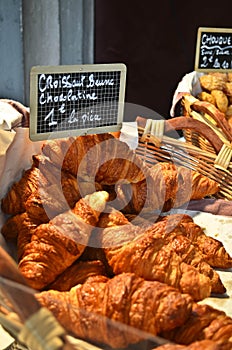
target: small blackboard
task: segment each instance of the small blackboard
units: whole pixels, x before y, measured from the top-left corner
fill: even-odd
[[[123,118],[125,89],[126,71],[126,66],[123,64],[93,64],[91,65],[49,66],[38,66],[32,67],[30,74],[30,139],[33,141],[89,134],[117,131],[121,129]]]
[[[222,28],[208,28],[200,27],[198,29],[196,50],[195,63],[195,70],[200,72],[219,71],[232,71],[232,29]]]

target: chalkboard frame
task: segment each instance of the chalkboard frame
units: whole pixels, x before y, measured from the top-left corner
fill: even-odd
[[[231,39],[232,37],[232,28],[214,28],[204,27],[200,27],[198,28],[197,37],[196,50],[195,57],[195,61],[194,70],[200,72],[210,72],[214,71],[225,72],[232,72],[232,54],[231,57],[231,68],[216,68],[212,67],[208,68],[203,68],[199,67],[200,63],[201,53],[201,39],[202,33],[209,33],[218,35],[219,33],[224,34],[226,33],[231,34]]]
[[[75,136],[119,131],[122,126],[124,110],[124,104],[127,66],[123,63],[112,63],[108,64],[94,64],[72,65],[44,66],[35,66],[31,68],[30,75],[30,113],[29,136],[32,141],[37,141]],[[37,131],[38,121],[38,79],[41,74],[64,74],[81,73],[86,74],[98,72],[106,73],[115,72],[120,72],[120,80],[119,93],[117,101],[117,123],[110,125],[83,128],[71,129],[47,132],[43,132],[41,133]]]

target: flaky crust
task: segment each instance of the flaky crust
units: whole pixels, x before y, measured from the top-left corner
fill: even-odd
[[[4,213],[11,215],[14,215],[25,212],[25,203],[31,194],[35,192],[38,188],[42,186],[44,187],[48,185],[47,179],[43,176],[38,168],[33,165],[31,168],[25,171],[19,181],[15,182],[5,196],[1,201],[1,208]]]
[[[226,269],[232,267],[232,257],[228,253],[224,247],[222,242],[212,237],[206,235],[201,227],[194,222],[192,218],[188,215],[179,215],[177,214],[170,217],[168,215],[162,219],[168,222],[169,231],[173,226],[175,226],[179,223],[183,234],[191,240],[191,241],[203,255],[205,261],[213,267]]]
[[[71,138],[64,140],[55,140],[47,142],[44,146],[42,151],[54,164],[74,175],[83,178],[95,178],[96,182],[109,185],[114,184],[118,181],[121,180],[132,182],[139,182],[145,177],[147,168],[145,164],[140,158],[136,156],[135,152],[131,150],[127,144],[118,140],[110,134],[98,134],[96,135],[90,135],[80,136],[76,138]]]
[[[121,213],[112,208],[112,212],[102,214],[98,223],[103,229],[101,233],[102,246],[105,247],[105,253],[109,264],[115,273],[119,273],[123,271],[133,271],[143,277],[151,279],[166,278],[165,282],[172,285],[175,283],[177,288],[183,288],[184,279],[180,284],[175,274],[179,270],[179,276],[188,270],[184,266],[180,269],[181,262],[192,266],[201,274],[209,278],[208,282],[211,287],[211,292],[222,294],[226,292],[225,288],[218,273],[205,260],[205,258],[200,249],[191,242],[191,237],[187,237],[185,230],[182,226],[182,219],[184,223],[189,218],[189,222],[193,222],[191,217],[182,216],[177,214],[169,215],[154,223],[148,221],[144,224],[135,226],[132,222],[127,221],[122,225]],[[174,270],[172,275],[172,270],[169,271],[164,263],[164,261],[170,265],[172,260]],[[194,287],[190,293],[195,298],[200,298],[199,294],[195,292]],[[185,274],[186,283],[191,285],[191,281],[187,281],[187,273]],[[166,259],[161,259],[162,254],[166,254]],[[176,268],[173,262],[176,258]],[[162,272],[163,270],[163,275],[155,275]],[[174,279],[170,280],[169,273]],[[146,265],[146,261],[151,263]],[[207,281],[202,280],[203,284]]]
[[[220,344],[223,349],[231,349],[232,345],[232,340],[231,336],[232,332],[232,319],[226,315],[223,311],[219,311],[212,307],[207,305],[194,304],[191,315],[185,324],[177,328],[171,332],[165,332],[161,334],[166,338],[180,344],[190,344],[195,341],[202,340],[209,340],[214,341]]]
[[[49,284],[78,258],[83,252],[87,244],[93,228],[96,224],[101,211],[104,209],[108,196],[107,192],[101,191],[87,196],[79,200],[73,209],[59,215],[55,217],[46,224],[42,224],[37,227],[32,234],[30,243],[27,244],[19,264],[19,270],[25,278],[27,282],[32,288],[40,290]]]
[[[150,169],[150,175],[145,179],[137,183],[129,184],[120,184],[116,186],[117,198],[117,207],[122,209],[123,213],[140,213],[143,208],[150,208],[151,210],[162,209],[162,211],[167,211],[174,207],[178,207],[194,199],[199,199],[216,194],[219,190],[219,184],[215,181],[195,171],[190,170],[184,167],[165,162],[159,162]]]
[[[188,345],[172,344],[167,344],[160,346],[159,346],[152,350],[223,350],[224,348],[219,344],[213,341],[209,340],[203,340],[201,341],[197,341],[192,343]]]
[[[186,252],[192,244],[187,245],[185,252],[188,257],[185,257],[181,248],[184,250],[183,245],[179,250],[174,248],[175,243],[174,240],[170,244],[163,234],[166,228],[166,223],[162,221],[154,225],[151,229],[145,230],[130,223],[123,225],[111,225],[101,230],[101,242],[104,249],[107,260],[115,275],[125,272],[133,272],[137,275],[145,279],[159,281],[165,283],[178,289],[184,293],[188,293],[196,300],[201,300],[210,295],[212,289],[212,285],[208,274],[203,269],[200,271],[186,262],[195,261]],[[219,282],[219,287],[224,287]],[[106,218],[104,218],[104,225],[106,222]],[[100,218],[99,225],[102,224]],[[191,248],[194,252],[194,247]]]
[[[90,278],[83,284],[72,288],[69,292],[45,291],[38,294],[37,298],[41,304],[49,308],[64,327],[70,332],[79,337],[107,344],[113,347],[124,347],[131,343],[135,343],[142,339],[142,336],[133,332],[126,328],[122,329],[116,329],[104,317],[144,331],[155,335],[159,333],[163,330],[170,330],[178,325],[182,325],[187,319],[191,311],[192,302],[190,296],[179,293],[177,290],[159,282],[146,281],[132,274],[124,273],[109,279],[102,276]]]
[[[73,287],[78,284],[83,283],[90,277],[93,276],[101,275],[105,276],[106,272],[104,264],[99,260],[95,260],[91,261],[76,261],[61,274],[57,277],[55,281],[48,286],[47,289],[51,289],[61,291],[68,291]]]

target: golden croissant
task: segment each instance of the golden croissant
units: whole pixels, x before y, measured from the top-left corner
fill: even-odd
[[[23,254],[19,263],[19,270],[25,278],[29,286],[35,289],[41,289],[49,284],[78,258],[83,252],[88,243],[91,232],[93,228],[97,224],[98,218],[108,199],[108,194],[104,191],[99,191],[80,199],[76,204],[74,208],[67,211],[56,216],[46,224],[39,225],[34,231],[31,237],[31,241],[27,244]]]
[[[61,292],[53,290],[44,291],[36,294],[38,301],[53,312],[55,316],[64,328],[69,332],[75,336],[101,343],[104,343],[116,348],[125,347],[131,343],[135,343],[142,339],[142,335],[136,332],[130,332],[130,328],[114,328],[115,321],[155,335],[164,331],[168,331],[184,324],[190,315],[192,302],[191,297],[185,294],[182,294],[176,289],[159,282],[153,281],[147,281],[131,273],[124,273],[109,279],[104,276],[89,277],[85,283],[77,285],[67,292]],[[109,319],[113,321],[112,325],[109,321]]]
[[[24,212],[24,213],[16,215],[7,219],[1,230],[1,232],[8,242],[13,240],[16,244],[17,250],[17,260],[20,260],[28,244],[30,243],[32,235],[36,228],[37,228],[37,224],[33,222],[26,212]]]
[[[189,238],[182,234],[181,226],[177,225],[172,231],[167,230],[165,226],[160,233],[159,226],[159,222],[147,229],[145,233],[148,236],[153,234],[157,234],[165,239],[165,243],[166,247],[170,247],[181,257],[182,261],[194,267],[202,274],[209,277],[211,286],[211,292],[214,293],[222,294],[226,292],[226,289],[223,284],[218,273],[206,262],[202,253],[191,242]],[[169,219],[171,220],[172,215]]]
[[[127,144],[114,137],[109,133],[97,134],[81,136],[75,138],[71,137],[67,139],[52,140],[47,142],[42,149],[43,154],[49,158],[53,164],[79,178],[86,179],[94,179],[97,183],[110,185],[122,180],[129,182],[138,182],[144,178],[148,169],[143,160],[137,156],[135,152],[131,150]]]
[[[162,211],[167,211],[174,207],[178,207],[186,203],[190,200],[199,199],[215,194],[219,191],[219,187],[218,183],[195,171],[190,170],[184,167],[177,167],[173,164],[161,162],[151,167],[149,176],[138,183],[126,184],[119,184],[116,188],[118,208],[123,208],[123,212],[128,213],[140,213],[144,206],[148,206],[151,210],[162,208]]]
[[[86,261],[77,260],[69,267],[55,279],[56,280],[49,285],[48,285],[46,289],[50,289],[62,291],[68,291],[74,286],[78,284],[83,283],[91,276],[100,275],[106,275],[106,270],[104,264],[100,260]]]
[[[199,340],[210,340],[219,343],[222,349],[232,349],[232,318],[228,316],[222,311],[216,309],[208,305],[201,305],[194,302],[191,315],[185,323],[185,324],[169,332],[163,332],[161,333],[165,338],[170,340],[179,344],[185,344],[187,345]]]
[[[107,260],[115,275],[125,272],[132,272],[141,277],[148,280],[154,280],[162,282],[179,289],[181,292],[190,294],[194,300],[201,300],[207,297],[211,294],[212,288],[210,278],[204,274],[199,272],[196,268],[186,263],[179,252],[179,255],[166,240],[162,233],[165,229],[166,223],[161,221],[157,223],[153,230],[147,231],[130,223],[123,225],[118,225],[102,228],[99,234],[102,246],[104,249]],[[106,224],[106,219],[107,213],[101,215],[101,217],[98,223],[99,228]],[[102,225],[101,218],[104,217]],[[110,223],[113,220],[111,216]]]
[[[3,212],[7,214],[14,215],[21,213],[25,211],[25,203],[29,196],[40,187],[47,187],[48,183],[47,179],[42,175],[39,169],[33,164],[30,169],[24,171],[20,180],[14,183],[5,196],[1,201],[1,208]]]
[[[14,183],[8,192],[2,200],[2,211],[7,214],[14,215],[27,211],[29,215],[36,223],[48,222],[50,218],[73,207],[77,200],[81,198],[76,178],[72,175],[64,171],[61,171],[49,161],[46,157],[40,156],[33,156],[33,163],[30,169],[24,172],[20,180]]]
[[[160,163],[150,169],[145,164],[133,151],[129,149],[128,145],[109,134],[101,134],[47,141],[42,150],[43,154],[33,156],[32,168],[25,172],[21,179],[13,185],[2,201],[2,209],[4,213],[15,215],[26,210],[31,218],[37,223],[48,222],[52,217],[73,207],[77,200],[82,196],[100,190],[102,186],[112,186],[119,182],[124,183],[118,186],[117,201],[120,207],[125,206],[125,203],[129,202],[124,211],[138,213],[144,208],[168,210],[172,207],[181,205],[191,199],[195,199],[216,193],[218,189],[217,183],[195,172],[191,172],[183,167],[177,167],[168,163]],[[131,184],[128,191],[128,182]]]
[[[169,343],[159,346],[152,350],[221,350],[225,349],[224,350],[226,349],[219,344],[213,341],[209,340],[201,340],[192,343],[188,345],[184,345]]]
[[[189,215],[177,214],[176,215],[168,216],[162,218],[162,220],[167,221],[168,230],[171,230],[171,227],[175,227],[178,225],[180,225],[183,234],[191,240],[191,241],[203,255],[205,261],[213,267],[226,269],[232,267],[232,258],[226,250],[222,242],[212,237],[206,235],[203,230],[201,226],[197,225]]]

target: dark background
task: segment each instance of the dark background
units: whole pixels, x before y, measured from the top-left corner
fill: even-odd
[[[144,106],[158,113],[166,119],[170,117],[170,111],[173,94],[178,83],[185,74],[194,70],[196,42],[198,27],[232,28],[232,1],[196,0],[192,2],[184,0],[163,0],[159,1],[151,0],[95,0],[95,63],[125,63],[127,67],[127,78],[125,102]]]

